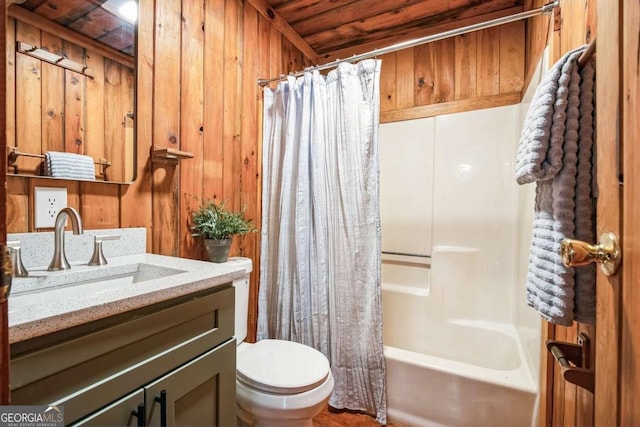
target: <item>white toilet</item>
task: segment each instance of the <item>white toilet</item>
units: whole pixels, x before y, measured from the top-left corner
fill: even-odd
[[[322,353],[311,347],[290,341],[268,339],[252,344],[243,342],[247,334],[247,325],[249,290],[249,274],[252,270],[252,262],[250,258],[230,258],[229,262],[243,265],[247,273],[247,277],[234,281],[235,293],[235,335],[237,342],[237,371],[236,380],[238,421],[240,426],[269,427],[313,427],[312,418],[322,411],[333,391],[334,381],[327,358]]]

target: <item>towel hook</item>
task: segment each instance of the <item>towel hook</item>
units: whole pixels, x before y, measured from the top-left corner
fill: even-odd
[[[596,245],[589,244],[585,242],[566,238],[561,241],[561,253],[564,265],[568,267],[577,267],[586,265],[595,262],[600,264],[601,270],[606,276],[612,276],[617,270],[621,261],[621,254],[618,237],[613,232],[605,232],[600,237],[600,242]]]
[[[560,371],[564,379],[569,382],[594,393],[595,377],[594,369],[590,365],[589,354],[590,356],[590,341],[588,336],[584,333],[580,333],[577,338],[577,344],[552,340],[547,340],[546,347],[560,366]]]

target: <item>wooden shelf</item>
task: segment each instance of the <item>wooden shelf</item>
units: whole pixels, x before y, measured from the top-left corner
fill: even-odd
[[[151,158],[152,162],[159,163],[177,165],[180,160],[193,158],[194,157],[193,153],[192,153],[171,148],[165,148],[155,147],[152,149]]]

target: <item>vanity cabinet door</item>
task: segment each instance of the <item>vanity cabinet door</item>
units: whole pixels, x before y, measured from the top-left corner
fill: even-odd
[[[235,388],[236,374],[235,367],[236,345],[235,340],[231,340],[223,345],[200,356],[145,387],[146,406],[148,411],[147,427],[152,427],[207,426],[205,427],[218,426],[223,427],[236,425],[236,393]]]
[[[145,407],[144,406],[144,389],[140,389],[113,403],[100,410],[86,418],[70,425],[74,427],[78,426],[87,427],[99,427],[116,426],[129,427],[144,426]]]

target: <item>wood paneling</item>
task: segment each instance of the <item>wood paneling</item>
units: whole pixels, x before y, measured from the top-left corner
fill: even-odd
[[[6,202],[6,227],[9,232],[16,231],[29,231],[29,190],[27,180],[15,177],[7,176],[7,190],[6,192],[8,196]]]
[[[524,37],[524,22],[514,22],[500,27],[500,93],[507,93],[522,90],[524,81],[525,56],[523,48],[525,44]]]
[[[516,103],[520,101],[524,82],[525,56],[524,48],[525,22],[515,22],[510,24],[483,30],[387,54],[382,56],[381,87],[381,122],[404,120]]]
[[[478,43],[477,54],[477,73],[476,80],[478,86],[475,94],[480,97],[496,95],[500,93],[501,66],[500,61],[500,47],[499,43],[500,37],[500,28],[496,27],[477,32]]]
[[[185,190],[197,195],[203,195],[204,170],[203,166],[204,158],[204,87],[205,83],[203,79],[204,59],[204,30],[202,24],[204,20],[204,2],[184,2],[182,10],[182,40],[181,55],[189,59],[189,61],[182,61],[181,66],[180,129],[181,129],[180,146],[181,150],[193,153],[194,157],[180,167],[180,180],[181,190],[180,217],[188,219],[192,205],[193,197],[186,195]],[[191,237],[188,220],[179,222],[179,253],[181,257],[198,258],[202,257],[202,248],[197,240]]]
[[[5,85],[6,91],[6,109],[5,113],[6,125],[6,144],[9,148],[15,146],[16,131],[15,114],[16,69],[15,38],[15,20],[8,20],[6,31],[6,46],[3,48],[6,55],[6,68],[5,66],[6,81]]]
[[[41,66],[42,85],[41,114],[42,131],[41,152],[52,151],[64,151],[64,131],[65,127],[64,123],[65,93],[65,70],[52,64],[42,61]],[[41,31],[41,47],[49,51],[60,55],[64,54],[62,47],[62,39]],[[101,103],[103,98],[100,96],[97,100]],[[100,117],[100,115],[96,114],[89,117]],[[93,127],[87,126],[88,129]]]
[[[9,375],[9,369],[10,359],[8,339],[8,301],[0,302],[0,405],[6,405],[10,404]],[[7,63],[11,63],[13,59],[9,53],[8,44],[13,42],[12,37],[8,37],[7,33],[13,29],[7,29],[7,1],[0,1],[0,38],[0,57],[5,58]],[[12,104],[9,99],[13,92],[7,92],[7,85],[12,83],[6,66],[1,68],[0,75],[0,103],[8,107]],[[0,128],[7,129],[6,138],[0,137],[0,150],[5,151],[7,144],[13,136],[13,129],[9,130],[7,126],[7,115],[8,111],[13,111],[9,108],[0,108]],[[6,218],[7,191],[0,191],[0,217]],[[6,188],[6,183],[7,163],[3,161],[0,164],[0,188]],[[0,243],[6,243],[6,234],[8,225],[6,221],[0,225]]]
[[[86,102],[88,111],[99,111],[104,108],[105,98],[105,83],[111,80],[111,66],[106,70],[104,65],[104,57],[96,53],[87,56],[87,65],[93,69],[94,79],[86,80]],[[86,146],[86,154],[95,159],[111,159],[112,157],[106,154],[106,145],[105,141],[110,141],[113,137],[113,135],[106,136],[106,132],[113,133],[111,129],[107,130],[106,123],[107,116],[110,115],[110,109],[106,108],[105,114],[86,114],[85,138],[89,142]],[[119,166],[116,162],[112,161],[114,168]],[[108,173],[111,175],[112,171],[110,166]],[[119,110],[121,114],[124,111]]]
[[[215,78],[211,78],[204,87],[204,117],[205,125],[203,131],[204,144],[203,149],[203,176],[202,189],[198,196],[214,199],[222,197],[223,180],[224,176],[223,142],[225,107],[223,95],[225,83],[224,79],[225,61],[225,53],[224,48],[225,32],[220,30],[225,24],[225,0],[215,0],[209,3],[213,6],[204,9],[205,16],[204,41],[206,48],[204,54],[204,76],[219,76]],[[194,240],[192,251],[203,257],[204,249],[201,240]],[[186,203],[188,207],[192,199],[188,197]]]
[[[521,92],[513,92],[498,95],[465,99],[449,102],[393,110],[381,112],[380,117],[380,122],[385,123],[429,117],[434,117],[439,115],[455,113],[515,104],[519,103],[522,97]]]
[[[455,72],[454,77],[454,96],[455,100],[467,99],[476,97],[477,89],[477,33],[469,33],[458,37],[454,38],[454,53],[455,63],[454,68]]]
[[[119,209],[120,209],[119,190],[118,185],[107,185],[98,183],[84,182],[79,182],[79,212],[85,224],[91,224],[91,228],[101,229],[108,228],[118,228],[120,224]]]
[[[136,137],[137,141],[136,152],[136,179],[131,185],[120,185],[120,227],[145,227],[147,231],[147,251],[152,252],[153,235],[151,226],[153,214],[152,195],[152,170],[149,158],[150,152],[153,142],[153,73],[155,61],[154,52],[154,0],[138,0],[140,15],[139,14],[136,46],[137,54],[136,77],[136,96],[138,101],[136,105]]]
[[[416,105],[414,95],[416,92],[416,87],[414,69],[414,62],[415,58],[414,51],[417,49],[407,49],[390,54],[396,56],[396,73],[394,77],[396,86],[396,108],[404,108],[411,107]],[[385,75],[381,73],[381,82]]]
[[[381,70],[381,76],[384,74],[385,78],[380,80],[380,108],[381,112],[390,111],[397,109],[396,94],[396,78],[397,74],[396,61],[397,56],[394,52],[383,56],[381,56],[382,63]]]
[[[241,74],[242,70],[242,38],[243,16],[242,5],[233,0],[227,0],[225,7],[224,59],[223,90],[224,109],[223,124],[223,139],[222,139],[224,170],[221,192],[213,197],[225,202],[227,206],[236,209],[240,206],[239,177],[242,88]],[[232,252],[237,253],[239,241],[234,238]]]
[[[42,126],[32,124],[33,118],[41,118],[41,61],[26,55],[18,53],[16,57],[16,98],[15,107],[16,145],[23,151],[30,153],[40,153]],[[41,34],[37,29],[28,25],[17,23],[15,39],[37,46],[41,44]],[[20,158],[16,163],[19,170],[38,175],[41,170],[41,161],[31,158]]]
[[[15,41],[9,45],[10,64],[16,63],[11,70],[11,82],[17,83],[11,89],[12,102],[7,106],[10,116],[9,145],[16,146],[23,152],[38,154],[50,151],[63,151],[90,155],[94,160],[107,159],[113,164],[108,170],[108,179],[124,182],[132,178],[125,175],[125,131],[123,127],[123,119],[127,112],[133,111],[133,69],[20,21],[10,20],[11,28],[15,28],[15,33],[10,34],[10,39],[23,41],[89,66],[94,77],[90,79],[81,74],[68,70],[15,51]],[[42,175],[42,160],[22,157],[17,161],[18,173],[24,174]],[[102,179],[100,166],[96,166],[97,179]]]
[[[103,81],[104,93],[103,103],[104,107],[104,136],[98,139],[102,144],[98,144],[95,155],[102,155],[97,158],[105,158],[113,164],[108,168],[108,178],[124,182],[131,180],[132,176],[124,174],[129,165],[125,164],[126,160],[132,160],[130,154],[126,151],[127,143],[127,138],[125,130],[126,114],[133,111],[133,70],[112,61],[105,60]],[[94,141],[87,139],[85,154],[91,152],[90,147],[95,146]],[[88,125],[88,117],[94,115],[93,111],[100,112],[100,109],[92,110],[87,109],[87,115],[84,122]],[[90,82],[96,82],[88,79],[85,83],[85,93]],[[87,104],[89,99],[87,93]]]
[[[596,73],[597,127],[596,131],[598,167],[598,201],[597,234],[606,231],[611,231],[622,237],[623,246],[627,243],[622,235],[621,222],[621,189],[618,183],[616,167],[617,152],[616,141],[619,137],[621,97],[620,47],[619,30],[622,1],[612,1],[599,0],[597,4],[598,8],[598,25],[601,31],[597,38],[597,50]],[[625,284],[618,275],[606,278],[600,275],[597,279],[597,293],[598,305],[596,321],[597,327],[597,337],[595,345],[596,357],[595,409],[594,426],[627,425],[634,424],[620,424],[619,404],[620,400],[618,377],[621,373],[620,364],[620,316],[622,288]],[[604,159],[610,159],[605,168]],[[628,268],[625,260],[623,268]],[[606,76],[605,80],[599,77]]]
[[[414,48],[414,67],[413,80],[408,80],[410,76],[400,72],[398,82],[403,81],[405,85],[415,92],[415,96],[411,100],[414,106],[428,105],[453,101],[454,97],[455,63],[455,44],[454,39],[446,39],[439,42],[422,45]],[[412,106],[406,102],[401,105],[397,104],[399,108]],[[398,65],[402,62],[399,58]]]
[[[180,149],[180,110],[185,104],[181,102],[181,43],[181,2],[175,1],[156,2],[154,34],[155,57],[159,59],[155,63],[153,78],[154,85],[153,104],[153,144],[163,148]],[[153,163],[153,253],[177,256],[179,252],[179,188],[180,166],[176,167],[169,165]],[[188,163],[182,167],[189,167]]]
[[[638,37],[638,28],[640,28],[640,5],[636,2],[624,2],[621,25],[623,30],[621,43],[623,55],[621,59],[623,104],[622,109],[622,140],[624,144],[624,241],[623,248],[625,259],[623,278],[622,304],[623,309],[621,330],[622,334],[621,365],[623,374],[621,380],[621,425],[640,425],[640,408],[637,402],[640,395],[640,371],[637,367],[640,360],[638,345],[640,341],[640,332],[636,326],[640,323],[638,307],[640,303],[640,273],[638,269],[640,265],[640,229],[637,218],[640,213],[640,174],[637,167],[640,162],[640,151],[637,146],[640,139],[640,125],[638,121],[640,114],[640,60],[637,55],[640,50],[640,41]]]

